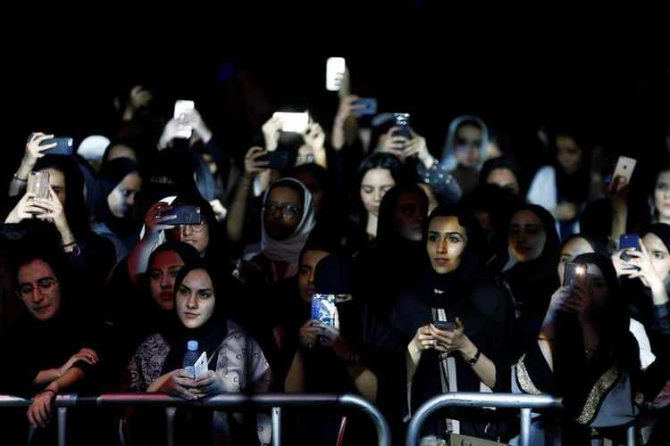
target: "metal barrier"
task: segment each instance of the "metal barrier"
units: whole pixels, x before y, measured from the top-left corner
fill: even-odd
[[[53,406],[57,408],[58,446],[65,446],[67,438],[67,408],[98,407],[157,406],[166,408],[166,415],[168,423],[168,445],[172,446],[174,442],[173,432],[174,408],[181,407],[242,408],[272,408],[273,446],[281,446],[281,408],[286,407],[342,406],[356,408],[364,412],[374,422],[377,432],[379,446],[390,446],[391,442],[388,423],[376,407],[360,397],[353,395],[315,395],[293,394],[268,394],[249,396],[238,394],[225,394],[194,402],[161,394],[149,393],[144,394],[130,393],[128,394],[104,394],[99,396],[81,397],[74,395],[63,395],[56,398]],[[29,399],[0,395],[0,407],[28,407],[33,402]]]
[[[531,409],[562,408],[561,400],[549,395],[535,395],[504,393],[462,393],[443,394],[432,398],[425,403],[414,413],[407,430],[405,446],[416,446],[419,441],[420,431],[427,418],[437,410],[449,407],[459,407],[480,408],[485,407],[508,408],[521,409],[519,446],[530,446]],[[635,446],[635,426],[629,426],[627,433],[627,446]]]

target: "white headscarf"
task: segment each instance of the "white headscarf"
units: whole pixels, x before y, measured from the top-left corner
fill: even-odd
[[[276,240],[269,236],[266,231],[263,222],[263,216],[261,216],[261,227],[262,231],[261,240],[261,251],[267,258],[273,261],[282,261],[290,263],[289,272],[297,272],[297,268],[300,254],[315,224],[311,192],[299,181],[292,178],[283,178],[273,183],[267,190],[263,198],[263,206],[265,206],[271,190],[276,187],[288,183],[292,183],[300,187],[303,192],[303,212],[301,220],[294,232],[287,238],[283,240]]]

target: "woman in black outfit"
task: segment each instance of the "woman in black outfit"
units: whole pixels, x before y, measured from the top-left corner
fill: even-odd
[[[407,347],[407,387],[412,411],[432,396],[451,391],[480,391],[487,387],[496,391],[506,391],[509,387],[510,354],[513,313],[507,294],[485,271],[480,255],[484,241],[480,228],[475,217],[457,207],[438,207],[428,218],[424,235],[426,253],[428,262],[417,285],[399,295],[392,317],[393,324],[411,340]],[[489,412],[478,411],[461,411],[448,416],[460,419],[460,433],[483,438],[494,439],[505,435],[505,425]],[[424,429],[422,436],[440,438],[445,430],[444,420],[434,416]],[[446,376],[455,371],[455,382]],[[448,427],[455,431],[454,423],[447,423]]]

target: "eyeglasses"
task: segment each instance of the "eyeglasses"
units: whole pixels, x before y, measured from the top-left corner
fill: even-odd
[[[268,214],[273,215],[279,210],[281,211],[282,215],[291,218],[297,217],[301,215],[303,210],[302,206],[296,205],[284,204],[286,205],[277,205],[273,203],[266,203],[263,207],[263,212]]]
[[[37,280],[37,286],[43,294],[49,293],[58,282],[58,280],[52,277],[48,277]],[[19,297],[26,298],[33,294],[35,288],[29,284],[21,285],[18,291]]]
[[[182,231],[187,227],[188,227],[194,232],[198,233],[203,231],[206,223],[204,220],[199,223],[195,224],[188,224],[186,225],[182,224],[178,225],[180,231]]]

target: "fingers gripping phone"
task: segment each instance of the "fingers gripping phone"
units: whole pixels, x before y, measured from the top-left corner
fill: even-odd
[[[338,91],[340,88],[343,75],[344,76],[346,69],[346,62],[344,58],[340,57],[332,57],[327,59],[326,66],[326,87],[328,91]]]
[[[635,159],[623,156],[619,156],[612,178],[612,181],[618,177],[622,177],[626,180],[626,184],[629,184],[636,165],[636,161]]]
[[[70,156],[74,153],[73,138],[69,137],[59,137],[42,141],[39,146],[45,146],[50,145],[55,143],[57,145],[54,147],[46,150],[41,153],[48,155],[57,155]]]
[[[309,112],[276,112],[272,115],[282,123],[282,131],[287,132],[304,133],[307,129],[309,125]]]
[[[411,133],[409,125],[410,117],[410,113],[394,113],[393,116],[395,123],[395,127],[397,128],[392,136],[397,137],[403,137],[407,139],[411,139]]]
[[[277,170],[283,170],[289,167],[289,153],[284,150],[275,150],[258,157],[256,160],[259,161],[269,161],[267,168]]]

